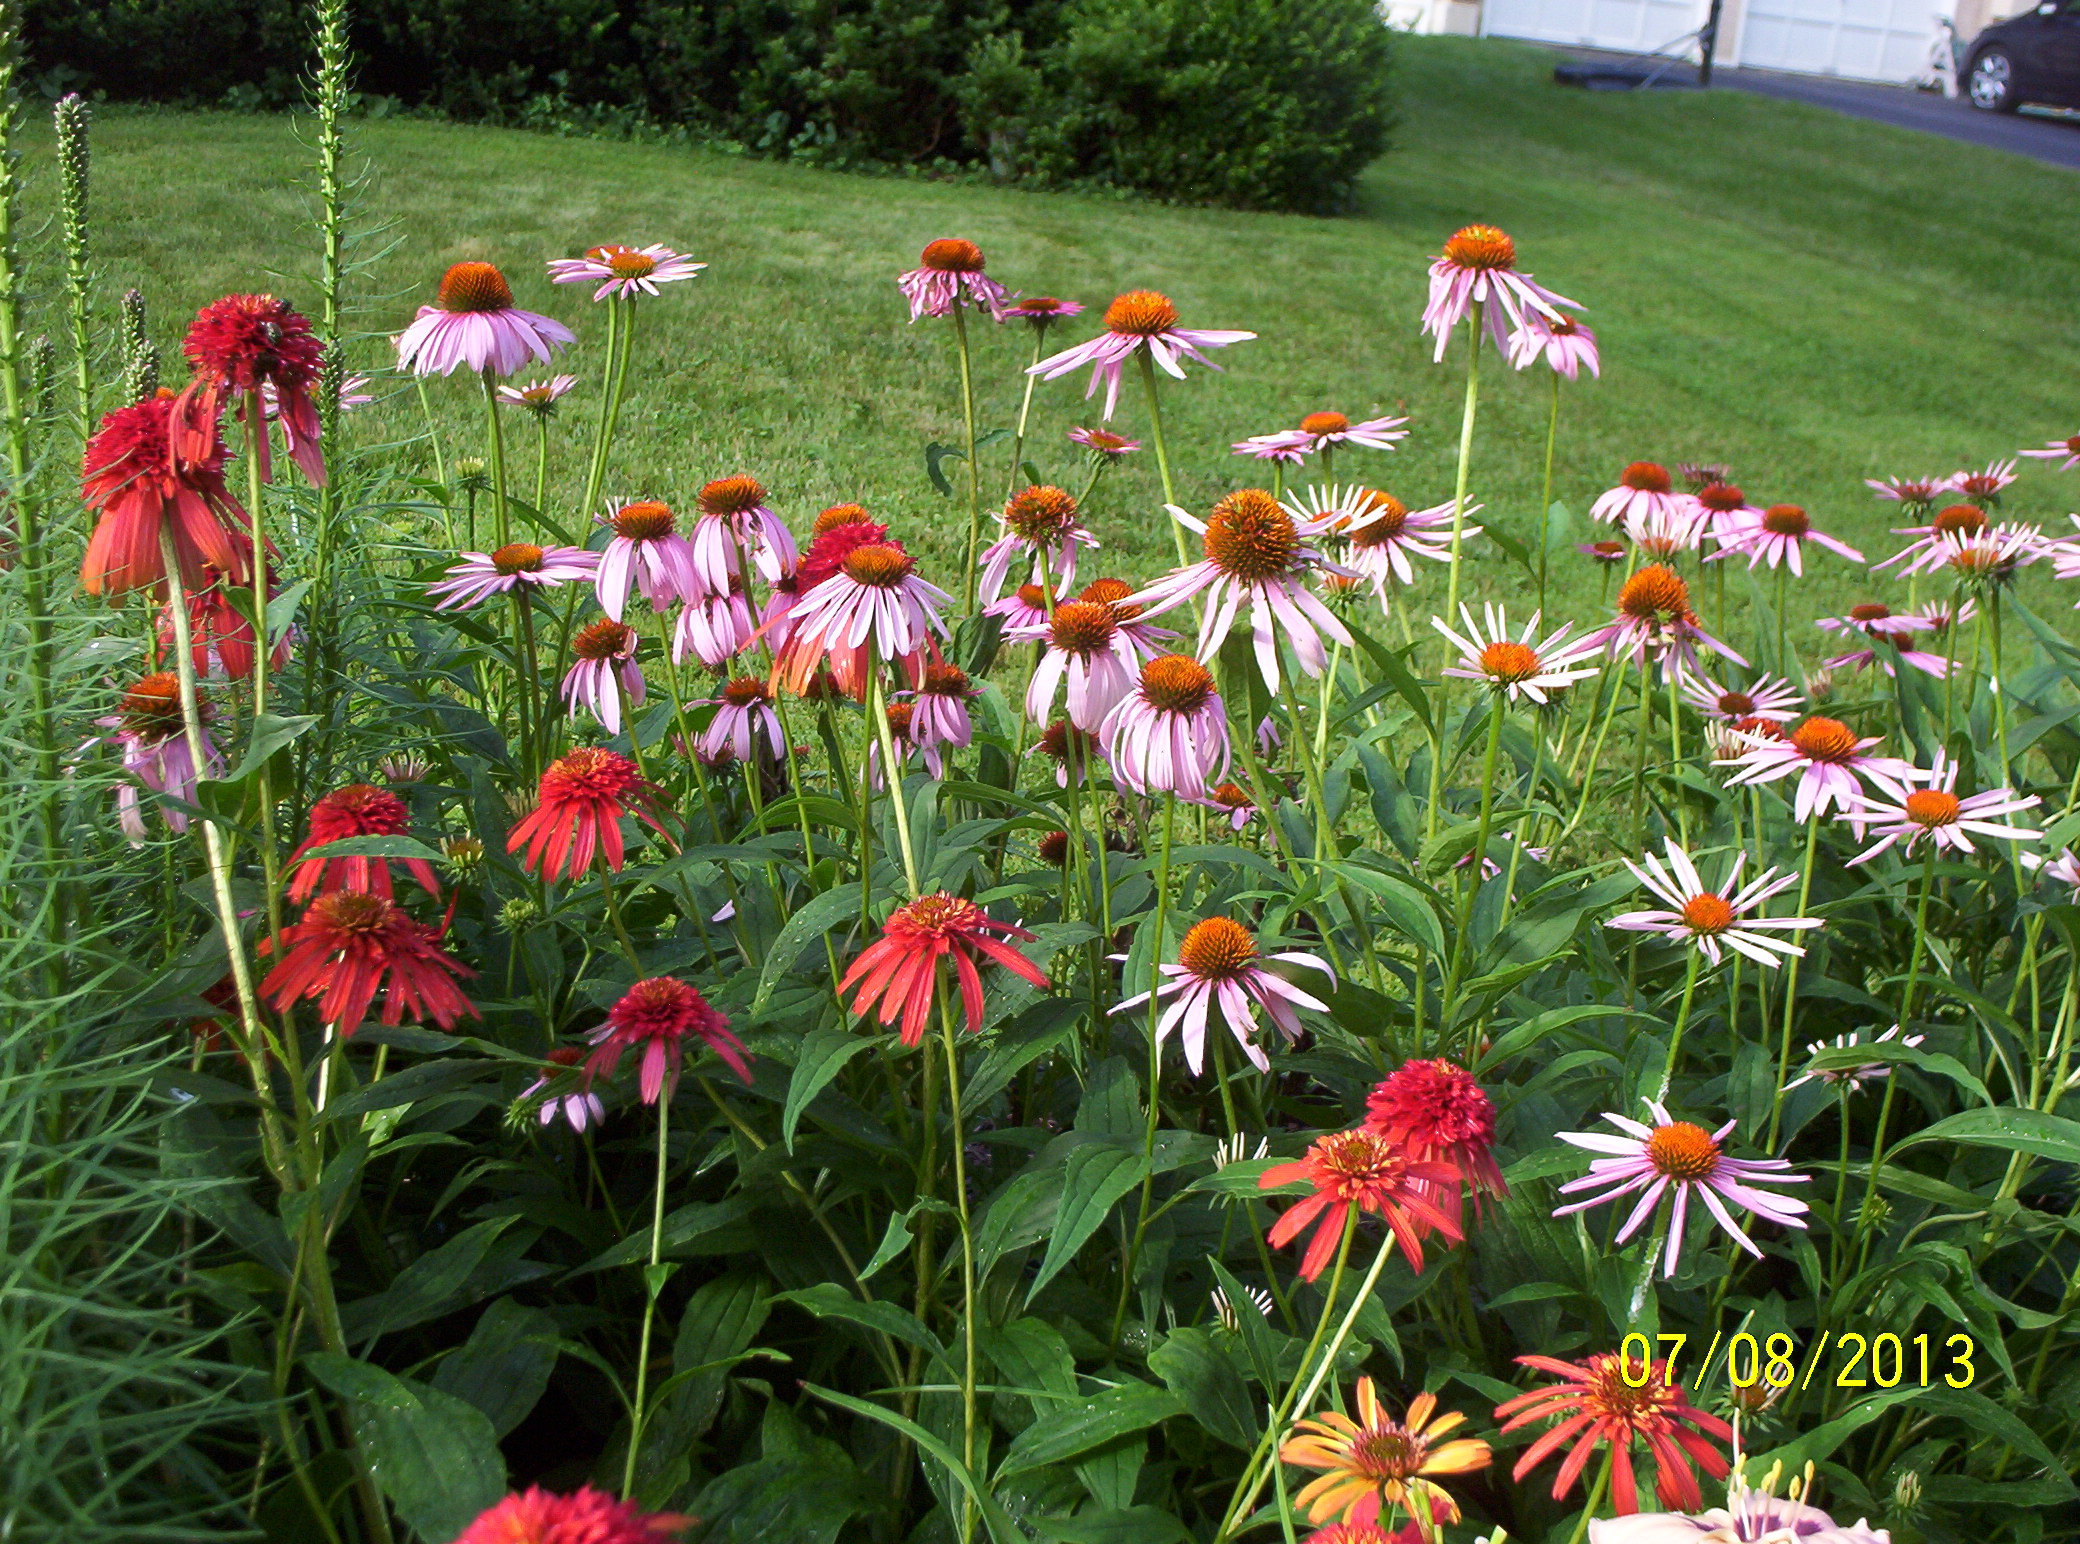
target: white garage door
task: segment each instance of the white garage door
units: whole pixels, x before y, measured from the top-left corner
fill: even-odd
[[[1949,8],[1939,0],[1748,0],[1739,38],[1739,63],[1745,66],[1882,81],[1908,81],[1924,72],[1936,11]]]
[[[1484,0],[1481,30],[1488,34],[1589,47],[1633,51],[1657,49],[1696,29],[1703,21],[1707,7],[1703,0]]]

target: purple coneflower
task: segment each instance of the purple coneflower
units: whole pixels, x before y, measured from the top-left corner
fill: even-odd
[[[1948,658],[1909,647],[1917,633],[1940,631],[1940,625],[1934,619],[1913,613],[1893,613],[1886,604],[1871,602],[1852,606],[1846,616],[1819,618],[1814,625],[1828,632],[1859,634],[1873,641],[1873,647],[1855,650],[1823,660],[1823,668],[1832,670],[1847,667],[1862,670],[1876,665],[1888,675],[1895,674],[1891,654],[1881,654],[1874,644],[1884,642],[1903,663],[1939,679],[1946,677],[1953,664]]]
[[[2075,901],[2080,901],[2080,857],[2070,849],[2062,849],[2056,857],[2048,859],[2036,854],[2024,854],[2021,859],[2024,866],[2039,875],[2069,888]]]
[[[1644,510],[1637,506],[1627,514],[1623,522],[1626,535],[1646,559],[1657,562],[1668,562],[1701,548],[1713,516],[1695,499],[1687,499],[1674,507],[1666,505]]]
[[[1773,968],[1781,963],[1779,956],[1801,957],[1804,948],[1770,935],[1770,930],[1805,930],[1823,925],[1818,918],[1756,918],[1747,914],[1798,881],[1797,873],[1780,876],[1771,868],[1742,888],[1739,882],[1747,854],[1737,854],[1718,889],[1706,888],[1688,852],[1673,842],[1667,843],[1667,867],[1652,853],[1643,854],[1643,864],[1623,860],[1636,879],[1672,909],[1628,912],[1611,918],[1606,925],[1621,930],[1659,933],[1672,942],[1692,944],[1715,966],[1722,962],[1721,945]]]
[[[1889,1065],[1884,1062],[1870,1062],[1844,1066],[1810,1068],[1785,1084],[1786,1091],[1810,1082],[1819,1082],[1852,1093],[1857,1092],[1865,1082],[1884,1079],[1889,1076]],[[1816,1057],[1829,1050],[1844,1050],[1863,1044],[1860,1031],[1851,1031],[1835,1037],[1832,1042],[1825,1040],[1810,1042],[1807,1047],[1809,1055]],[[1921,1046],[1926,1037],[1917,1035],[1900,1038],[1901,1025],[1895,1024],[1875,1037],[1875,1044],[1894,1042],[1909,1049]]]
[[[1876,831],[1881,839],[1846,862],[1850,865],[1862,864],[1897,844],[1904,855],[1911,855],[1924,838],[1939,848],[1962,853],[1975,853],[1970,835],[2012,841],[2037,838],[2042,832],[2016,827],[1999,818],[2037,806],[2042,801],[2036,796],[2018,797],[2012,789],[1996,788],[1961,797],[1954,793],[1959,767],[1940,749],[1927,772],[1919,774],[1927,785],[1910,791],[1890,804],[1856,793],[1839,817],[1856,828],[1860,840]]]
[[[1778,739],[1759,740],[1752,749],[1728,761],[1741,769],[1727,780],[1728,786],[1761,784],[1800,774],[1794,802],[1795,819],[1801,823],[1826,813],[1832,807],[1849,808],[1861,791],[1859,777],[1902,800],[1923,774],[1902,758],[1869,755],[1870,748],[1880,743],[1880,737],[1861,737],[1837,719],[1812,715]]]
[[[1297,500],[1289,498],[1285,506],[1297,519],[1322,528],[1323,535],[1343,538],[1345,545],[1337,560],[1350,569],[1354,580],[1369,582],[1383,601],[1389,580],[1405,585],[1414,583],[1416,571],[1410,557],[1449,562],[1453,504],[1448,502],[1415,512],[1383,490],[1352,485],[1344,488],[1308,486]],[[1479,535],[1483,527],[1466,523],[1461,532],[1463,540]],[[1463,513],[1469,517],[1483,507],[1469,502]]]
[[[763,735],[775,759],[785,761],[786,751],[784,730],[766,682],[756,677],[737,677],[723,684],[717,696],[693,705],[714,705],[716,712],[699,738],[699,750],[712,759],[726,749],[739,761],[753,760],[759,735]]]
[[[1158,1044],[1178,1029],[1188,1066],[1195,1076],[1203,1071],[1208,1018],[1215,1006],[1244,1053],[1260,1071],[1269,1071],[1269,1061],[1256,1041],[1258,1007],[1290,1041],[1303,1032],[1295,1007],[1327,1012],[1327,1005],[1266,968],[1265,959],[1321,971],[1334,984],[1335,974],[1319,957],[1290,951],[1260,957],[1254,935],[1245,925],[1225,917],[1210,917],[1189,928],[1178,945],[1178,964],[1160,963],[1157,968],[1166,979],[1153,992],[1158,999],[1175,997],[1156,1023]],[[1148,1004],[1151,994],[1143,992],[1118,1003],[1110,1012],[1117,1015]]]
[[[1616,1244],[1623,1245],[1657,1210],[1664,1193],[1675,1191],[1664,1262],[1663,1278],[1673,1277],[1677,1267],[1690,1197],[1694,1192],[1727,1235],[1752,1256],[1762,1259],[1762,1251],[1728,1212],[1727,1203],[1782,1225],[1805,1228],[1806,1203],[1760,1190],[1756,1186],[1807,1182],[1810,1177],[1791,1173],[1789,1161],[1778,1159],[1733,1159],[1724,1155],[1722,1144],[1737,1124],[1732,1119],[1711,1134],[1695,1124],[1673,1120],[1664,1106],[1651,1100],[1645,1102],[1656,1123],[1651,1127],[1610,1111],[1603,1118],[1627,1134],[1623,1138],[1591,1133],[1557,1133],[1564,1142],[1609,1156],[1591,1160],[1589,1174],[1559,1187],[1562,1195],[1595,1189],[1598,1193],[1555,1209],[1555,1217],[1577,1213],[1637,1192],[1644,1192],[1616,1234]]]
[[[994,314],[998,322],[1024,321],[1037,333],[1043,333],[1055,322],[1080,314],[1085,308],[1079,303],[1052,296],[1020,296],[997,307]]]
[[[1672,670],[1696,674],[1699,646],[1705,647],[1744,667],[1748,663],[1724,643],[1704,632],[1690,604],[1687,582],[1666,565],[1650,564],[1631,575],[1619,589],[1614,620],[1585,638],[1607,649],[1614,658],[1624,654],[1638,664],[1650,655],[1659,660],[1664,681]]]
[[[1141,449],[1141,442],[1124,437],[1108,430],[1077,427],[1068,431],[1068,438],[1074,443],[1084,446],[1094,459],[1110,462]]]
[[[739,571],[738,550],[748,553],[761,576],[770,583],[793,571],[799,555],[793,536],[783,521],[766,505],[767,491],[755,478],[740,474],[712,480],[698,494],[700,516],[689,539],[692,575],[712,594],[727,589],[730,577]]]
[[[1764,510],[1759,518],[1748,521],[1711,556],[1714,561],[1732,555],[1747,555],[1751,569],[1766,561],[1772,570],[1785,565],[1793,575],[1803,575],[1803,552],[1808,541],[1853,562],[1864,562],[1863,554],[1839,540],[1815,529],[1805,508],[1790,504],[1775,504]]]
[[[574,708],[582,702],[611,734],[619,734],[622,720],[621,699],[624,691],[631,708],[644,700],[644,680],[635,658],[639,638],[634,629],[610,618],[599,619],[576,631],[570,642],[574,663],[562,682],[561,694],[566,704]]]
[[[1095,733],[1113,708],[1134,690],[1134,673],[1144,655],[1122,631],[1112,606],[1100,601],[1070,600],[1056,606],[1052,618],[1016,635],[1014,641],[1043,641],[1044,655],[1031,676],[1025,700],[1026,715],[1035,723],[1047,721],[1057,694],[1066,684],[1067,710],[1072,724]]]
[[[1586,367],[1592,376],[1600,377],[1600,359],[1595,334],[1580,322],[1568,316],[1528,312],[1522,325],[1508,339],[1509,358],[1513,367],[1521,371],[1542,358],[1561,377],[1572,382],[1578,379],[1580,369]]]
[[[612,511],[595,518],[614,533],[599,556],[595,580],[596,597],[603,611],[614,620],[621,620],[632,585],[661,614],[676,600],[690,599],[703,593],[692,564],[692,548],[687,539],[676,532],[673,510],[659,500],[640,500],[616,505]]]
[[[1035,748],[1037,752],[1055,763],[1057,786],[1066,790],[1073,783],[1080,787],[1085,782],[1093,757],[1103,759],[1104,752],[1096,736],[1078,729],[1065,717],[1050,723],[1040,736]]]
[[[2067,471],[2080,466],[2080,434],[2068,438],[2046,442],[2044,448],[2018,451],[2020,457],[2060,463],[2054,470]]]
[[[1523,329],[1530,315],[1559,320],[1562,306],[1579,309],[1579,303],[1553,293],[1516,270],[1516,248],[1513,239],[1497,227],[1479,224],[1465,226],[1446,241],[1441,255],[1430,265],[1428,294],[1421,329],[1436,336],[1435,360],[1442,362],[1452,333],[1477,302],[1483,305],[1486,330],[1499,351],[1509,354],[1509,332]]]
[[[910,708],[909,736],[934,779],[944,776],[944,747],[965,748],[971,743],[973,730],[968,704],[977,692],[967,674],[957,667],[941,661],[927,664],[915,688],[901,705]]]
[[[1406,416],[1388,416],[1354,422],[1341,412],[1323,411],[1307,414],[1295,428],[1249,438],[1231,447],[1238,453],[1271,459],[1300,460],[1311,454],[1348,445],[1383,450],[1394,449],[1395,442],[1406,437]]]
[[[675,618],[672,641],[673,663],[682,662],[689,654],[711,669],[719,669],[751,643],[759,627],[740,578],[733,580],[725,592],[687,601]]]
[[[1031,636],[1031,629],[1045,629],[1049,614],[1049,596],[1041,584],[1027,583],[1019,586],[983,608],[983,614],[1002,618],[1003,634],[1008,637],[1021,632]],[[1067,597],[1059,594],[1052,598],[1057,605]]]
[[[1684,698],[1706,721],[1733,724],[1753,718],[1778,723],[1789,722],[1799,715],[1800,696],[1784,678],[1765,675],[1744,689],[1722,686],[1701,675],[1685,676],[1682,689]]]
[[[471,608],[495,594],[509,593],[519,586],[544,589],[594,579],[600,555],[581,548],[559,546],[546,548],[530,543],[510,543],[490,553],[468,552],[446,571],[446,578],[428,588],[427,595],[438,598],[436,609]]]
[[[516,308],[509,284],[495,265],[468,260],[451,266],[441,280],[434,305],[423,307],[397,341],[400,368],[420,375],[449,374],[464,364],[475,372],[509,376],[532,359],[546,362],[555,350],[576,341],[573,332],[552,318]]]
[[[1461,665],[1444,668],[1443,675],[1487,682],[1490,689],[1514,702],[1522,696],[1542,706],[1574,682],[1597,675],[1601,666],[1581,664],[1585,660],[1602,652],[1601,645],[1587,638],[1569,640],[1572,624],[1566,624],[1542,641],[1535,641],[1542,617],[1535,611],[1516,638],[1509,637],[1505,611],[1490,603],[1484,606],[1485,631],[1474,622],[1469,606],[1460,606],[1465,635],[1453,631],[1443,618],[1432,616],[1432,627],[1461,650]]]
[[[1961,470],[1946,480],[1948,488],[1983,508],[1989,508],[1998,505],[2002,491],[2016,480],[2016,460],[2012,458],[2005,461],[1994,461],[1982,470]]]
[[[580,258],[551,260],[546,266],[553,283],[599,283],[592,297],[596,302],[614,298],[634,299],[639,295],[657,296],[659,284],[690,279],[707,266],[658,243],[636,249],[615,243],[591,248]]]
[[[1177,634],[1171,630],[1159,627],[1144,619],[1142,608],[1128,600],[1135,590],[1135,585],[1116,578],[1102,577],[1089,582],[1076,596],[1078,600],[1101,603],[1110,608],[1121,637],[1137,651],[1131,663],[1136,664],[1165,651]]]
[[[194,803],[197,773],[185,734],[176,673],[164,670],[144,676],[124,692],[117,712],[96,722],[114,731],[111,737],[120,746],[123,769],[136,781],[120,784],[116,793],[119,827],[133,846],[142,844],[147,834],[140,808],[140,787],[183,804]],[[208,727],[215,710],[209,702],[198,703],[203,721],[202,743],[206,764],[202,776],[219,777],[225,769]],[[177,833],[187,830],[189,815],[174,803],[161,803],[160,810],[169,828]]]
[[[560,1116],[576,1131],[581,1133],[604,1120],[605,1110],[601,1098],[580,1080],[577,1069],[586,1054],[581,1046],[557,1046],[548,1053],[549,1068],[518,1095],[522,1103],[555,1088],[540,1104],[538,1116],[541,1125],[550,1125]]]
[[[576,375],[560,374],[545,380],[531,380],[525,386],[502,385],[497,388],[497,395],[502,405],[522,408],[538,419],[554,416],[561,398],[569,393],[577,383]]]
[[[1030,581],[1039,585],[1057,581],[1064,589],[1073,584],[1079,547],[1098,548],[1099,542],[1082,523],[1076,499],[1059,487],[1035,484],[1013,494],[997,517],[1001,535],[982,553],[981,593],[994,601],[1001,593],[1012,564],[1022,556],[1031,556]]]
[[[1219,369],[1202,351],[1256,338],[1254,332],[1179,328],[1179,313],[1170,298],[1149,289],[1121,293],[1108,307],[1103,318],[1106,331],[1093,339],[1056,354],[1029,367],[1028,372],[1049,381],[1087,365],[1093,368],[1085,399],[1095,394],[1101,382],[1105,387],[1104,419],[1114,413],[1123,368],[1128,360],[1143,349],[1154,364],[1176,379],[1185,379],[1180,361],[1187,358]]]
[[[1879,499],[1898,503],[1910,513],[1926,513],[1948,490],[1949,479],[1927,478],[1894,478],[1866,479],[1866,484]]]
[[[1231,753],[1225,709],[1210,672],[1190,656],[1171,654],[1146,662],[1130,692],[1115,705],[1097,731],[1117,783],[1138,793],[1172,792],[1188,800],[1204,800],[1209,784],[1217,783],[1229,768]]]
[[[1675,490],[1673,479],[1665,466],[1642,461],[1629,464],[1621,474],[1618,484],[1599,495],[1590,508],[1591,519],[1608,524],[1625,525],[1636,517],[1643,518],[1651,515],[1684,513],[1695,505],[1694,496]]]
[[[865,698],[868,668],[879,662],[913,661],[931,635],[947,632],[938,607],[951,602],[949,594],[915,574],[915,560],[895,541],[883,539],[850,550],[834,573],[799,598],[789,616],[790,636],[775,665],[776,678],[799,694],[820,663],[827,662],[840,688],[857,699]]]
[[[1718,548],[1724,549],[1753,522],[1761,518],[1763,511],[1749,504],[1743,490],[1735,485],[1721,481],[1706,483],[1694,496],[1707,524],[1710,536]]]
[[[1226,817],[1233,831],[1242,832],[1259,812],[1249,793],[1239,785],[1232,782],[1221,782],[1212,788],[1206,797],[1197,801],[1210,809],[1221,811]]]
[[[1978,588],[2004,586],[2012,580],[2020,568],[2056,551],[2055,545],[2046,541],[2039,526],[2002,522],[1966,536],[1948,535],[1941,538],[1934,561],[1922,565],[1924,571],[1947,571],[1954,581]]]
[[[928,243],[922,250],[918,268],[899,275],[898,285],[910,305],[911,321],[946,315],[963,302],[997,313],[1008,303],[1008,291],[985,274],[985,258],[979,246],[963,238],[939,238]]]
[[[1950,505],[1933,514],[1924,525],[1893,529],[1892,534],[1915,538],[1898,552],[1872,566],[1880,570],[1903,562],[1902,574],[1911,575],[1941,567],[1948,560],[1951,538],[1971,538],[1984,531],[1989,524],[1986,513],[1975,505],[1967,503]]]

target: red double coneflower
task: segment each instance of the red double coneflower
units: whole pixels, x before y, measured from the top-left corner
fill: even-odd
[[[283,300],[265,293],[226,296],[200,309],[182,346],[195,372],[194,382],[178,397],[174,411],[176,452],[188,461],[205,458],[217,435],[217,425],[225,397],[242,398],[241,415],[253,410],[257,393],[270,386],[289,455],[315,486],[325,483],[325,470],[319,442],[320,420],[311,392],[320,379],[324,350],[309,321]],[[269,442],[263,418],[251,428],[263,480],[271,478]]]
[[[1495,1136],[1494,1105],[1470,1073],[1445,1059],[1408,1061],[1378,1084],[1368,1097],[1365,1124],[1419,1160],[1450,1164],[1477,1197],[1507,1197],[1507,1186],[1492,1153]],[[1450,1192],[1455,1201],[1459,1187],[1453,1185]]]
[[[379,990],[384,993],[380,1022],[395,1026],[407,1017],[451,1030],[461,1018],[479,1016],[454,981],[476,974],[444,952],[441,930],[413,920],[389,898],[364,891],[339,890],[313,901],[301,920],[281,935],[287,950],[260,987],[277,1011],[287,1013],[298,1000],[316,1000],[321,1021],[348,1036],[366,1018]]]
[[[226,489],[222,474],[224,451],[211,422],[199,455],[176,456],[171,425],[173,394],[162,390],[158,395],[106,415],[87,444],[82,465],[82,500],[99,515],[82,563],[81,581],[88,594],[112,596],[159,585],[165,580],[159,540],[162,523],[171,527],[182,586],[190,592],[202,590],[219,574],[236,583],[249,583],[250,545],[237,527],[244,513]]]
[[[625,846],[619,821],[629,813],[666,835],[655,808],[659,789],[644,779],[631,759],[598,747],[580,747],[547,767],[540,780],[537,808],[514,827],[506,847],[510,853],[526,848],[522,866],[546,879],[573,877],[590,869],[596,854],[603,855],[609,871],[618,871],[624,862]]]
[[[1281,1216],[1268,1235],[1271,1246],[1282,1247],[1319,1219],[1301,1263],[1301,1277],[1312,1282],[1335,1256],[1351,1211],[1381,1216],[1414,1272],[1423,1269],[1422,1235],[1433,1229],[1455,1243],[1463,1237],[1458,1221],[1436,1201],[1442,1187],[1456,1184],[1458,1172],[1451,1164],[1414,1159],[1396,1143],[1376,1131],[1361,1128],[1324,1135],[1297,1161],[1273,1166],[1260,1176],[1259,1186],[1268,1189],[1299,1181],[1313,1184],[1314,1191]]]
[[[584,1064],[586,1087],[598,1078],[611,1076],[624,1053],[639,1046],[643,1049],[638,1086],[643,1103],[656,1103],[661,1096],[668,1098],[680,1075],[688,1035],[707,1043],[746,1083],[752,1081],[744,1046],[729,1030],[727,1017],[711,1006],[697,989],[673,977],[657,977],[638,981],[615,1004],[604,1023],[588,1037],[596,1047]]]
[[[397,836],[409,833],[409,815],[406,805],[394,792],[363,783],[348,784],[323,796],[311,807],[308,836],[289,857],[292,879],[287,895],[300,904],[317,891],[360,890],[388,897],[394,894],[388,862],[385,858],[360,856],[306,858],[310,852],[333,842],[364,836]],[[438,895],[438,885],[430,864],[422,859],[402,859],[408,872],[429,894]]]
[[[990,934],[1031,941],[1036,935],[1016,925],[994,921],[970,901],[942,892],[923,896],[895,910],[883,925],[883,936],[863,951],[840,983],[840,993],[860,984],[850,1011],[863,1017],[879,1002],[879,1022],[885,1026],[901,1019],[900,1039],[906,1046],[920,1043],[935,996],[939,960],[950,959],[958,976],[967,1025],[972,1033],[981,1027],[984,994],[976,954],[992,959],[1043,990],[1050,984],[1047,975],[1017,950]]]
[[[694,1519],[676,1514],[645,1514],[633,1503],[618,1500],[609,1494],[586,1486],[569,1495],[556,1495],[536,1487],[509,1495],[479,1515],[454,1544],[654,1544],[691,1526]]]

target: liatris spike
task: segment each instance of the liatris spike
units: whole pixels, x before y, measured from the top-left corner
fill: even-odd
[[[146,303],[142,292],[133,288],[125,292],[121,300],[122,328],[122,353],[124,373],[124,401],[133,404],[155,394],[159,383],[159,356],[148,336]]]
[[[78,425],[83,438],[93,423],[93,353],[89,331],[92,275],[89,212],[90,161],[89,128],[92,113],[86,101],[74,92],[54,104],[54,125],[59,169],[62,243],[65,255],[65,287],[74,359]]]

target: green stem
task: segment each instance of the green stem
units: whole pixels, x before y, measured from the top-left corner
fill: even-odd
[[[1154,929],[1149,955],[1149,995],[1146,1033],[1148,1040],[1148,1109],[1144,1135],[1145,1172],[1140,1187],[1138,1218],[1125,1256],[1120,1291],[1108,1343],[1116,1349],[1131,1296],[1137,1260],[1149,1221],[1152,1196],[1154,1152],[1159,1122],[1161,1065],[1158,1026],[1161,1005],[1157,991],[1163,980],[1159,966],[1167,959],[1166,934],[1176,799],[1174,793],[1166,792],[1163,796],[1163,833],[1158,863]]]
[[[659,1094],[653,1215],[648,1263],[644,1273],[645,1305],[640,1334],[634,1399],[631,1414],[631,1429],[620,1494],[624,1501],[632,1498],[641,1440],[647,1421],[647,1381],[657,1300],[664,1282],[659,1279],[666,1187],[668,1151],[667,1143],[670,1089]]]
[[[1665,1068],[1656,1096],[1656,1102],[1664,1102],[1667,1098],[1678,1063],[1681,1048],[1699,978],[1703,956],[1701,950],[1693,947],[1689,951],[1689,960],[1679,1010],[1672,1033]]]
[[[608,305],[607,361],[601,379],[603,390],[581,511],[588,515],[597,509],[601,496],[611,443],[619,413],[624,363],[632,341],[634,315],[632,304],[624,314],[622,299],[615,297]]]
[[[1007,496],[1016,492],[1023,484],[1023,447],[1026,437],[1030,410],[1038,380],[1037,376],[1028,371],[1025,375],[1022,403],[1014,435],[1011,459],[1011,469],[1007,487]],[[1034,343],[1032,364],[1037,365],[1043,356],[1046,326],[1044,322],[1034,326]],[[1086,498],[1090,490],[1088,482],[1083,494]]]
[[[1908,973],[1901,997],[1899,1023],[1902,1036],[1909,1035],[1913,1003],[1924,958],[1927,920],[1937,848],[1932,840],[1926,844],[1916,903]],[[1859,1223],[1870,1214],[1886,1158],[1886,1136],[1898,1079],[1889,1075],[1873,1139],[1866,1189],[1859,1213]]]
[[[1784,1087],[1788,1074],[1797,1004],[1797,985],[1803,955],[1790,956],[1785,968],[1785,990],[1780,1050],[1766,1151],[1775,1152],[1784,1102]],[[1809,819],[1797,906],[1793,915],[1804,917],[1807,913],[1817,849],[1820,815],[1816,809]]]
[[[1176,506],[1177,500],[1160,409],[1158,384],[1151,356],[1145,348],[1136,352],[1149,412],[1151,431],[1165,503]],[[1184,528],[1173,519],[1171,525],[1180,564],[1185,565],[1191,561]]]
[[[1612,1474],[1615,1457],[1614,1452],[1607,1449],[1598,1477],[1570,1536],[1568,1544],[1580,1544],[1587,1532],[1592,1517],[1605,1496]]]
[[[960,1226],[962,1259],[964,1360],[961,1385],[963,1422],[963,1463],[970,1473],[975,1472],[977,1420],[977,1309],[975,1263],[966,1180],[958,1049],[952,1014],[950,993],[942,981],[937,996],[947,1071],[956,1200]],[[972,1500],[964,1502],[960,1536],[964,1541],[973,1535],[974,1520]]]
[[[452,497],[452,491],[449,487],[441,441],[435,422],[424,374],[415,374],[414,383],[435,465],[436,479],[442,485],[444,505],[444,525],[446,501]],[[451,537],[448,544],[453,545]]]
[[[270,633],[267,616],[269,592],[262,464],[268,430],[258,387],[245,393],[248,516],[253,568],[251,589],[255,648],[252,681],[253,726],[249,749],[257,749],[267,712],[271,671]],[[264,903],[271,937],[280,937],[282,929],[278,847],[270,769],[263,761],[256,780]]]
[[[897,758],[887,712],[880,672],[877,666],[869,671],[868,719],[879,744],[886,783],[890,796],[901,850],[900,854],[910,895],[914,898],[921,893],[907,811],[903,764]]]
[[[1539,541],[1537,587],[1539,615],[1543,618],[1547,602],[1549,526],[1557,430],[1561,398],[1561,376],[1557,370],[1552,370],[1549,417],[1543,466],[1542,494],[1539,510]]]
[[[1470,461],[1478,403],[1479,360],[1482,340],[1483,302],[1474,301],[1468,317],[1470,345],[1454,489],[1453,520],[1449,553],[1447,599],[1444,616],[1457,619],[1466,498],[1470,471]],[[1425,819],[1425,841],[1436,835],[1442,792],[1443,758],[1433,753]]]
[[[537,471],[534,494],[534,503],[537,510],[545,508],[549,455],[549,436],[548,419],[546,413],[538,413],[536,417],[537,437]]]
[[[966,324],[966,305],[957,298],[952,310],[959,365],[969,496],[968,525],[963,572],[963,600],[965,612],[972,614],[976,608],[976,570],[981,528],[980,469],[977,463],[975,406],[970,348]]]

